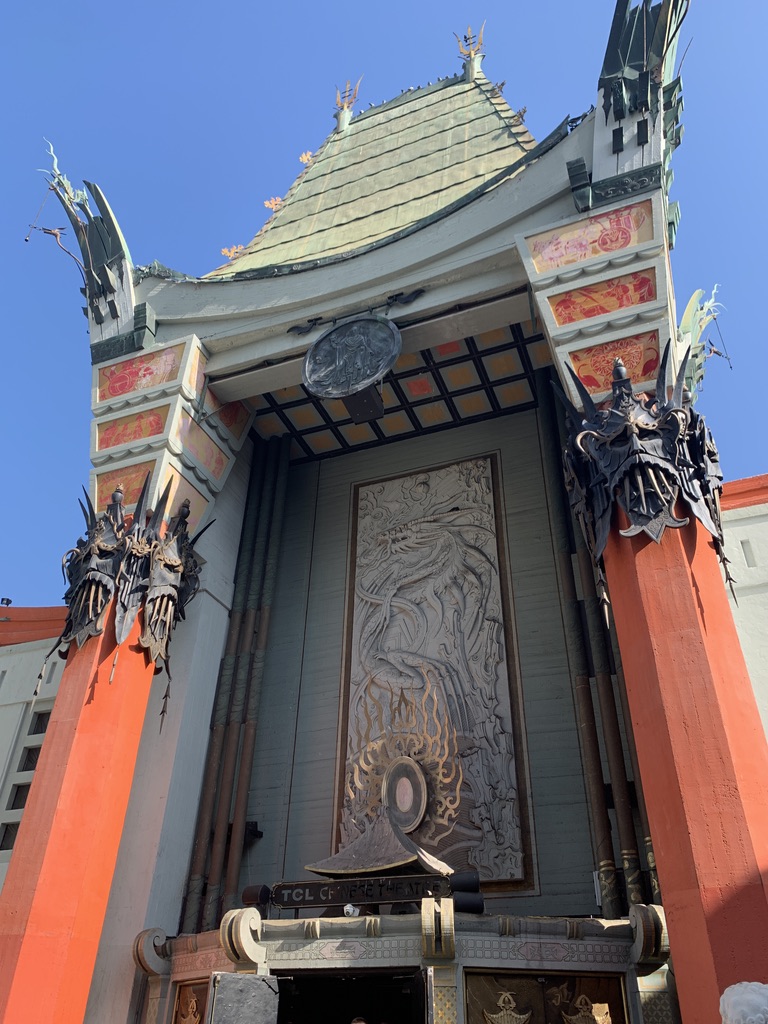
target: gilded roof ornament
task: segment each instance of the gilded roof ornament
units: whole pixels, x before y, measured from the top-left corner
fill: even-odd
[[[347,80],[343,93],[337,87],[336,92],[336,108],[339,110],[351,110],[357,99],[359,88],[363,77],[361,75],[353,89],[350,80]]]
[[[468,60],[476,56],[482,52],[484,30],[486,22],[484,21],[476,40],[470,26],[468,26],[466,33],[463,37],[463,41],[455,32],[454,35],[457,41],[462,59]]]

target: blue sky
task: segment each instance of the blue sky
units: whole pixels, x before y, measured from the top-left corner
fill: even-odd
[[[290,1],[268,6],[234,0],[218,3],[56,4],[45,0],[6,13],[2,60],[4,158],[0,167],[4,384],[0,423],[4,445],[3,500],[0,504],[0,593],[18,605],[59,603],[64,589],[59,568],[61,556],[78,538],[82,522],[76,500],[88,477],[91,372],[78,269],[50,238],[28,230],[47,191],[38,169],[50,166],[43,137],[53,142],[61,167],[77,188],[84,177],[101,185],[121,225],[136,264],[158,261],[194,276],[221,264],[220,248],[248,242],[269,215],[263,200],[284,194],[301,168],[299,153],[317,148],[332,128],[336,86],[363,76],[357,107],[362,108],[461,69],[454,34],[486,21],[484,70],[492,81],[506,80],[505,97],[513,108],[527,107],[526,124],[541,139],[568,114],[576,116],[598,101],[596,88],[615,0],[560,0],[531,4],[494,0],[429,4],[312,5]],[[679,313],[695,288],[717,285],[724,310],[718,322],[734,367],[710,358],[699,408],[706,415],[720,448],[726,480],[768,472],[762,433],[768,359],[762,309],[766,225],[757,68],[762,65],[768,18],[765,5],[750,5],[750,18],[715,0],[695,0],[683,28],[678,60],[690,43],[683,65],[685,138],[674,157],[673,197],[681,202],[682,220],[672,260]],[[46,227],[62,227],[67,221],[52,196],[36,223]]]

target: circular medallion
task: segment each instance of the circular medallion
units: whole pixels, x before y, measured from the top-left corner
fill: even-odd
[[[390,820],[405,832],[410,832],[416,829],[423,819],[426,809],[428,795],[426,778],[420,765],[410,757],[402,756],[393,760],[386,769],[382,783],[382,798]]]
[[[381,380],[398,359],[401,347],[400,331],[388,318],[371,314],[346,321],[333,327],[322,334],[306,353],[302,369],[303,382],[309,393],[322,398],[342,398],[356,393]]]

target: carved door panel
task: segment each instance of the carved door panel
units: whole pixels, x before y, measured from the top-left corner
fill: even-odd
[[[471,972],[466,975],[467,1024],[627,1024],[621,978],[613,976],[534,974],[491,974],[483,972]]]

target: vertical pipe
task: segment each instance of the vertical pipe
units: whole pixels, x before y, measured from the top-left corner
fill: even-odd
[[[234,806],[233,820],[223,899],[223,912],[231,909],[236,903],[244,843],[248,798],[253,767],[260,702],[266,655],[269,626],[276,582],[285,506],[291,438],[286,434],[281,441],[278,473],[260,604],[259,623],[249,682],[248,699]]]
[[[211,829],[225,732],[232,691],[235,663],[254,548],[265,463],[262,443],[254,441],[251,469],[235,574],[235,584],[227,636],[218,678],[199,808],[180,932],[191,933],[197,930],[201,911],[204,886],[204,873],[209,850]]]
[[[611,660],[616,662],[612,665],[617,681],[626,733],[627,743],[634,777],[642,835],[642,840],[648,871],[651,900],[654,904],[661,904],[662,900],[652,840],[639,768],[633,729],[627,703],[625,678],[619,656],[617,661],[613,657],[613,649],[609,638],[608,649]],[[618,656],[618,644],[616,650]]]
[[[543,468],[547,493],[552,538],[557,558],[557,570],[560,581],[561,605],[567,652],[571,673],[584,771],[585,786],[592,827],[594,852],[603,916],[614,920],[622,915],[622,903],[617,882],[610,822],[606,805],[599,745],[589,677],[589,665],[574,577],[571,546],[568,527],[569,513],[566,505],[562,480],[561,449],[549,373],[540,370],[536,379],[539,407],[539,418]]]
[[[224,743],[218,801],[203,914],[202,929],[207,930],[217,927],[222,874],[226,852],[233,790],[254,640],[257,623],[259,597],[263,579],[265,555],[273,502],[279,442],[272,438],[267,447],[267,462],[248,593],[235,669],[234,687]]]
[[[616,704],[604,631],[595,584],[592,560],[582,536],[574,530],[581,579],[601,717],[602,729],[615,807],[622,865],[629,904],[644,903],[639,855]]]

